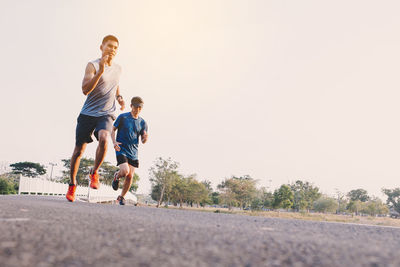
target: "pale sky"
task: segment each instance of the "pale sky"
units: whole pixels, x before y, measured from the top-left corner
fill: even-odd
[[[123,71],[120,82],[121,92],[126,101],[137,94],[145,100],[141,116],[149,123],[149,142],[140,146],[139,193],[149,192],[148,170],[157,156],[170,157],[179,162],[183,174],[197,173],[199,180],[210,179],[214,188],[225,178],[247,174],[259,180],[259,186],[268,186],[271,179],[272,188],[300,179],[312,182],[328,194],[334,193],[336,188],[344,192],[363,187],[371,194],[382,197],[381,188],[400,187],[400,80],[400,30],[399,1],[320,1],[191,0],[149,1],[2,1],[0,5],[1,95],[2,132],[0,162],[34,161],[45,165],[56,161],[55,173],[61,172],[61,159],[70,157],[74,146],[76,120],[85,99],[80,89],[86,63],[100,56],[99,44],[106,34],[115,34],[121,40],[116,62],[122,66]],[[111,145],[105,160],[116,164],[115,154]],[[84,156],[93,157],[97,143],[89,145]]]

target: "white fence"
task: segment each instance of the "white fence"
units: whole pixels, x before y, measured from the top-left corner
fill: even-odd
[[[59,183],[39,178],[32,178],[20,176],[19,186],[19,190],[18,194],[31,194],[47,196],[65,196],[67,192],[68,188],[68,184]],[[90,188],[85,186],[79,186],[78,184],[75,194],[77,198],[91,202],[100,202],[114,200],[121,194],[121,189],[114,191],[112,187],[104,184],[100,184],[100,188],[96,190]],[[137,202],[137,197],[130,192],[128,192],[125,197],[125,199],[130,200]]]

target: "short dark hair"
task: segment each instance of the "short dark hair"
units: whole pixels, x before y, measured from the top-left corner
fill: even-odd
[[[104,44],[109,40],[116,41],[119,45],[119,42],[117,38],[118,37],[116,37],[112,35],[108,35],[104,37],[102,43],[103,44]]]
[[[141,97],[137,96],[136,96],[132,98],[131,101],[131,105],[136,106],[141,105],[145,104],[144,103]]]

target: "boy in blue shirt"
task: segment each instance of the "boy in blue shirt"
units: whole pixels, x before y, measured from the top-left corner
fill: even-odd
[[[118,116],[114,124],[113,130],[111,135],[115,151],[116,149],[117,166],[119,166],[119,171],[115,173],[112,185],[113,189],[117,191],[119,184],[119,179],[125,176],[125,179],[121,195],[117,199],[120,205],[125,205],[125,201],[124,197],[128,191],[132,183],[132,179],[134,175],[135,168],[139,168],[138,154],[139,136],[143,144],[148,140],[148,127],[146,122],[139,115],[143,107],[144,101],[139,97],[133,97],[131,100],[131,112],[124,113]],[[118,129],[117,137],[115,139],[115,134]]]

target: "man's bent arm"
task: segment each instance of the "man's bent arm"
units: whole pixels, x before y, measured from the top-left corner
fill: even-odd
[[[125,104],[125,103],[122,96],[120,94],[120,89],[118,85],[116,92],[116,99],[121,107],[120,110],[124,110]]]
[[[87,95],[94,90],[94,89],[97,85],[100,79],[100,78],[104,71],[105,70],[101,71],[99,70],[96,74],[96,71],[94,67],[91,63],[88,63],[86,67],[85,74],[82,84],[82,91],[84,95]]]

